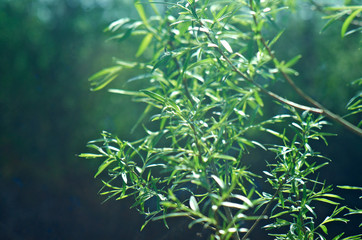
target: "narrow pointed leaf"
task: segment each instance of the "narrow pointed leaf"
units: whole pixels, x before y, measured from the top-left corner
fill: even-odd
[[[99,167],[97,172],[94,177],[95,178],[100,174],[112,163],[116,161],[115,159],[109,160],[111,159],[108,159],[102,163]]]
[[[225,40],[220,40],[220,42],[223,46],[229,53],[233,53],[233,51],[231,47],[227,41]]]
[[[344,22],[341,29],[341,35],[342,39],[344,37],[347,30],[350,24],[353,20],[362,10],[362,8],[355,10]]]
[[[148,33],[144,38],[141,43],[136,54],[136,58],[137,57],[141,56],[148,47],[152,40],[153,36],[153,34],[152,33]]]
[[[194,211],[199,211],[199,207],[196,199],[194,196],[191,196],[189,202],[190,208]]]

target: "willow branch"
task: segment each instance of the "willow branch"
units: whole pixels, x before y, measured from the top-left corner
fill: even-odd
[[[284,98],[275,93],[268,90],[259,84],[257,83],[251,78],[244,73],[239,70],[231,61],[221,49],[218,44],[215,43],[211,37],[209,33],[205,32],[206,36],[208,37],[209,41],[215,44],[217,50],[226,61],[231,66],[232,70],[248,82],[257,87],[264,93],[273,98],[279,102],[283,103],[301,110],[312,112],[320,114],[322,113],[322,110],[317,108],[307,106],[300,104],[294,102]],[[203,25],[200,21],[200,25],[203,26]]]
[[[333,11],[329,11],[325,8],[329,6],[324,6],[318,3],[313,0],[309,0],[310,4],[312,4],[314,8],[318,11],[323,14],[328,15],[333,13]],[[352,21],[351,24],[356,26],[357,27],[362,27],[362,22],[360,17],[359,19],[357,15]],[[344,16],[341,18],[335,19],[340,21],[344,22],[348,16]]]
[[[255,228],[258,224],[264,217],[266,214],[272,203],[276,198],[279,193],[284,185],[286,181],[286,178],[284,178],[282,182],[280,184],[278,188],[269,202],[266,206],[261,214],[248,231],[243,237],[242,240],[246,240],[247,238]]]
[[[278,68],[280,72],[283,77],[298,95],[300,96],[320,111],[317,112],[325,116],[338,123],[347,129],[356,134],[362,137],[362,129],[361,129],[349,122],[344,119],[340,116],[334,113],[312,98],[296,85],[295,83],[282,69]],[[272,59],[275,64],[277,60],[275,56],[266,42],[262,35],[260,31],[254,32],[260,36],[260,40],[263,45]],[[256,26],[258,25],[258,22],[256,17],[254,13],[253,15],[253,19]],[[252,3],[251,5],[250,3],[250,7],[253,12],[253,10]]]

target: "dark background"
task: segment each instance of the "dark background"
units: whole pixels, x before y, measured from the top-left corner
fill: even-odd
[[[77,154],[84,152],[87,141],[97,138],[102,130],[107,130],[124,139],[136,138],[142,131],[130,135],[130,129],[145,106],[133,105],[128,98],[110,94],[106,90],[90,93],[88,77],[97,71],[112,64],[112,57],[132,59],[137,49],[137,42],[128,41],[121,43],[107,42],[108,35],[101,32],[110,22],[124,16],[136,16],[130,1],[32,0],[17,1],[0,0],[0,239],[200,239],[201,237],[187,231],[187,222],[171,220],[171,230],[167,230],[162,223],[152,223],[141,232],[139,230],[145,219],[134,209],[130,210],[131,200],[111,201],[101,204],[104,198],[96,194],[101,186],[100,180],[92,178],[100,162],[77,158]],[[326,21],[309,13],[306,5],[292,15],[286,14],[280,18],[281,28],[286,28],[285,34],[275,47],[280,58],[287,59],[301,53],[303,57],[296,67],[300,74],[296,81],[305,90],[332,110],[345,115],[345,105],[358,89],[350,85],[351,81],[361,77],[362,69],[361,34],[355,34],[343,39],[338,38],[341,24],[337,22],[320,35],[320,30]],[[361,139],[338,126],[328,126],[325,130],[337,133],[339,137],[329,137],[329,146],[316,142],[314,147],[333,160],[321,173],[320,179],[326,179],[328,184],[362,186],[361,161]],[[361,207],[360,192],[338,190],[346,199],[346,203],[351,207]],[[361,221],[356,218],[350,225],[342,225],[344,231],[349,234],[361,233],[357,226]],[[284,85],[278,86],[277,92],[298,101],[291,89]],[[116,87],[132,76],[132,72],[127,72],[110,87]],[[266,156],[256,152],[252,158],[263,166]],[[357,123],[361,118],[360,114],[349,119]],[[332,210],[321,208],[322,213]],[[253,239],[263,239],[256,234]]]

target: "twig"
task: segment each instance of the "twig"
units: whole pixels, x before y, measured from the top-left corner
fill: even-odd
[[[255,228],[264,216],[270,207],[273,201],[274,201],[276,197],[279,193],[281,189],[282,188],[286,181],[286,176],[280,184],[278,188],[273,196],[259,217],[254,223],[250,229],[248,231],[243,237],[241,240],[246,240],[247,238]]]
[[[310,3],[314,6],[316,10],[323,14],[327,15],[333,13],[325,9],[327,7],[322,5],[318,3],[317,3],[313,0],[309,0]],[[361,18],[358,19],[357,15],[356,18],[352,20],[351,24],[356,26],[357,27],[362,27],[362,23]],[[343,16],[343,18],[341,18],[336,19],[344,22],[345,21],[347,17]]]
[[[361,129],[347,121],[340,116],[334,113],[312,98],[296,85],[294,81],[281,69],[279,69],[279,70],[283,77],[296,92],[304,99],[319,110],[318,114],[319,113],[331,119],[345,127],[345,128],[358,135],[362,138],[362,129]],[[260,38],[259,39],[267,51],[269,55],[274,61],[274,62],[277,60],[275,56],[269,47],[262,35],[260,31],[254,32],[260,36]],[[258,22],[255,14],[253,14],[253,19],[256,26],[258,25]],[[253,12],[252,1],[252,0],[250,0],[250,8]]]
[[[228,63],[232,68],[232,70],[242,77],[247,81],[257,87],[263,92],[273,98],[280,102],[299,109],[306,111],[322,114],[324,112],[320,109],[311,107],[299,104],[284,98],[275,93],[270,91],[266,89],[262,86],[254,81],[249,77],[238,69],[231,61],[221,49],[218,44],[215,43],[211,37],[209,33],[205,32],[206,35],[211,42],[217,46],[216,48],[221,55]],[[203,24],[199,21],[200,26],[204,27],[203,26]]]

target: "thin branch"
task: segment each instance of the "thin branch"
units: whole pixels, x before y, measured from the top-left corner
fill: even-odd
[[[255,228],[261,220],[265,215],[270,207],[272,203],[275,199],[276,197],[279,193],[281,189],[285,183],[286,181],[286,176],[280,184],[278,188],[269,202],[259,217],[254,223],[247,233],[245,234],[241,240],[246,240],[247,238]]]
[[[268,95],[276,100],[280,102],[299,109],[306,111],[322,114],[323,111],[320,109],[307,106],[299,104],[284,98],[275,93],[268,90],[256,82],[238,69],[231,61],[221,49],[218,44],[215,43],[211,37],[209,33],[205,32],[206,35],[211,42],[217,46],[216,48],[221,55],[228,63],[232,68],[233,71],[250,83],[257,87],[264,93]],[[200,24],[203,28],[203,25],[200,21]]]
[[[308,102],[319,110],[318,114],[319,113],[342,125],[343,126],[347,129],[356,134],[362,137],[362,129],[361,129],[347,121],[340,116],[334,113],[312,98],[296,85],[294,81],[281,69],[279,69],[279,70],[283,77],[289,84],[297,93],[299,95]],[[277,59],[269,47],[262,35],[260,31],[256,32],[254,32],[260,36],[260,40],[263,45],[266,49],[270,57],[271,57],[274,63]],[[257,27],[258,23],[258,22],[256,17],[254,13],[253,18],[254,22]],[[252,5],[250,5],[251,10],[253,11]]]
[[[318,11],[323,14],[328,15],[333,13],[333,11],[330,11],[326,10],[326,6],[320,5],[322,4],[317,3],[313,0],[309,0],[310,4],[312,4],[314,8]],[[362,27],[362,22],[360,17],[359,19],[357,15],[352,21],[351,24],[356,26],[357,27]],[[338,18],[337,20],[344,22],[348,16],[343,16],[343,18]]]

